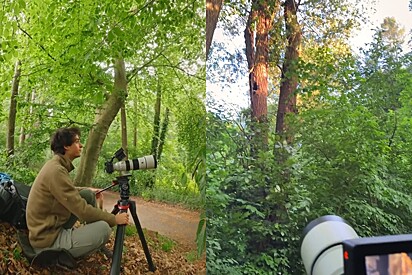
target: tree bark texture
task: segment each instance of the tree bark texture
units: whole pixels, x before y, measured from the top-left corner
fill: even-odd
[[[8,123],[7,142],[7,152],[8,156],[13,155],[14,153],[14,146],[15,126],[16,120],[17,106],[17,102],[16,98],[18,95],[20,78],[21,70],[20,65],[20,61],[17,61],[15,65],[14,75],[13,77],[11,95]]]
[[[284,7],[284,19],[286,28],[287,44],[284,61],[282,66],[282,70],[279,100],[276,123],[276,133],[279,135],[289,143],[293,141],[293,136],[284,136],[288,129],[287,125],[285,123],[285,116],[290,113],[297,114],[296,97],[296,90],[298,83],[298,77],[296,71],[299,58],[299,48],[301,44],[302,34],[300,26],[297,17],[297,3],[293,0],[286,0]]]
[[[123,106],[121,108],[121,129],[122,143],[122,147],[126,156],[126,159],[128,159],[128,147],[127,128],[127,121],[125,104],[123,104]]]
[[[156,100],[154,110],[154,120],[153,125],[154,129],[153,134],[151,146],[151,154],[157,156],[158,147],[159,141],[160,121],[161,103],[161,88],[160,81],[158,81],[157,89],[156,94]]]
[[[115,62],[115,70],[114,89],[101,108],[97,112],[94,123],[89,133],[86,145],[83,152],[75,179],[75,184],[79,186],[91,186],[93,177],[95,173],[98,157],[110,126],[120,109],[124,104],[127,94],[127,81],[124,61],[118,58]]]
[[[138,117],[135,115],[134,115],[132,120],[133,126],[133,148],[136,149],[137,147],[137,141],[138,137],[137,133],[138,123]],[[135,98],[133,98],[133,106],[134,110],[137,110],[138,108],[137,99]]]
[[[264,147],[267,146],[268,140],[267,100],[268,92],[268,79],[269,57],[269,33],[272,28],[272,24],[274,15],[275,7],[271,7],[268,1],[253,0],[249,15],[245,32],[246,51],[249,73],[249,83],[251,106],[251,115],[252,121],[256,123],[255,128],[255,141]]]
[[[20,129],[19,145],[21,146],[25,142],[26,138],[26,130],[23,123]],[[33,96],[29,93],[27,93],[26,96],[26,102],[30,104],[31,102],[31,96]],[[32,111],[32,107],[30,107],[29,111],[29,115],[31,115]]]
[[[209,51],[213,37],[214,32],[218,21],[220,11],[222,6],[223,0],[207,0],[206,3],[206,58],[209,54]]]
[[[162,123],[160,135],[159,139],[159,143],[156,158],[159,163],[162,155],[163,147],[165,142],[166,136],[167,131],[169,122],[169,112],[170,114],[169,108],[166,108],[164,118]]]

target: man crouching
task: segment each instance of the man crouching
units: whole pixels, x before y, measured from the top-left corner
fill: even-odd
[[[58,129],[51,138],[51,148],[54,153],[53,158],[46,162],[37,176],[32,186],[28,199],[26,216],[30,243],[36,253],[49,249],[65,249],[75,258],[87,255],[101,248],[108,242],[111,232],[111,228],[118,224],[128,224],[129,217],[127,213],[119,213],[115,215],[96,208],[96,198],[95,193],[88,189],[78,190],[74,185],[68,173],[74,169],[72,161],[80,156],[82,147],[80,140],[80,130],[75,127]],[[72,228],[78,219],[85,221],[85,225],[78,228]]]

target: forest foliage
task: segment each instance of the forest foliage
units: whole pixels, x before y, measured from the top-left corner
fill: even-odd
[[[360,237],[409,233],[412,227],[410,190],[412,186],[411,175],[412,53],[407,43],[411,40],[410,32],[401,28],[393,18],[385,18],[374,32],[371,42],[362,49],[352,49],[348,42],[351,34],[361,22],[358,17],[360,5],[348,5],[348,1],[304,1],[305,6],[300,7],[303,35],[299,59],[294,73],[299,80],[296,90],[298,113],[286,116],[288,135],[293,136],[293,142],[287,142],[275,133],[276,112],[279,98],[280,69],[283,59],[285,30],[281,23],[269,36],[274,39],[270,47],[268,111],[269,149],[252,154],[251,140],[261,132],[255,132],[250,108],[233,110],[229,105],[218,104],[214,98],[208,98],[207,131],[207,215],[208,219],[207,246],[207,270],[212,274],[304,274],[299,248],[303,229],[311,221],[321,216],[333,214],[343,217],[355,230]],[[221,82],[221,87],[229,88],[242,74],[246,76],[244,47],[234,49],[222,43],[213,43],[211,49],[210,64],[208,64],[207,78],[210,83]],[[226,1],[223,6],[223,14],[218,24],[229,38],[241,34],[246,22],[249,1]],[[279,159],[279,154],[287,157]]]
[[[161,165],[156,173],[158,183],[180,188],[181,178],[186,172],[190,176],[199,149],[204,142],[204,65],[202,61],[204,53],[201,35],[205,25],[201,22],[203,6],[195,1],[124,1],[120,3],[109,1],[97,2],[91,1],[69,2],[43,1],[12,1],[8,4],[3,4],[0,12],[1,26],[1,79],[0,83],[3,106],[1,116],[2,137],[1,141],[5,146],[14,68],[18,61],[20,72],[18,92],[15,98],[17,102],[17,112],[14,139],[16,145],[11,156],[3,149],[3,167],[19,180],[30,183],[49,153],[49,139],[54,130],[60,127],[76,125],[82,129],[82,143],[87,146],[87,133],[92,128],[94,115],[104,103],[113,90],[115,60],[120,58],[125,61],[127,77],[127,96],[126,100],[128,147],[130,158],[151,154],[151,140],[161,138],[154,134],[155,103],[157,91],[162,90],[159,118],[164,123],[167,108],[169,113]],[[120,117],[113,121],[101,152],[97,172],[97,183],[104,185],[103,164],[122,144]]]
[[[31,184],[44,162],[51,157],[50,136],[59,127],[78,126],[81,130],[84,155],[88,149],[96,145],[87,140],[92,130],[108,128],[107,133],[101,131],[103,146],[97,148],[97,158],[85,163],[74,161],[75,171],[94,171],[92,180],[78,179],[79,186],[109,187],[116,174],[110,175],[104,172],[104,163],[126,142],[129,159],[156,153],[160,163],[155,171],[134,171],[131,183],[131,194],[182,204],[198,209],[204,209],[205,123],[205,85],[204,38],[205,34],[204,7],[200,1],[155,1],[151,0],[103,1],[22,1],[3,1],[0,5],[0,95],[2,106],[0,113],[0,170],[11,174],[15,180]],[[112,120],[96,122],[96,117],[113,107],[110,97],[115,97],[114,101],[125,110],[126,123],[121,122],[120,113]],[[120,72],[126,82],[119,90],[115,78]]]

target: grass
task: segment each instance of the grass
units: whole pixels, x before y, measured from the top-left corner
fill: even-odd
[[[193,263],[199,259],[199,258],[196,251],[191,251],[187,253],[185,259],[186,257],[186,259],[189,263]]]
[[[175,246],[176,245],[174,241],[164,236],[159,235],[159,240],[161,249],[165,252],[170,252]]]
[[[127,236],[132,236],[137,235],[137,230],[135,226],[136,225],[126,225],[124,232],[124,235]],[[114,235],[116,235],[117,227],[118,226],[114,227]]]
[[[125,235],[128,236],[132,236],[137,234],[137,230],[135,226],[136,225],[127,225],[125,229]]]
[[[20,248],[19,247],[15,247],[17,248],[14,248],[13,253],[13,258],[17,260],[21,260],[22,258],[22,252]]]

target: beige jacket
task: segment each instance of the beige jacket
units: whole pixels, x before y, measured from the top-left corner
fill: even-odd
[[[72,213],[80,219],[89,223],[101,220],[105,221],[112,227],[116,225],[115,218],[113,214],[106,212],[87,204],[85,200],[80,196],[72,181],[69,176],[69,172],[73,170],[74,168],[70,160],[63,155],[56,154],[51,160],[47,161],[38,174],[32,186],[28,199],[26,214],[27,224],[29,231],[29,239],[32,246],[38,248],[43,248],[51,246],[54,242],[62,229],[62,225],[67,221]]]

